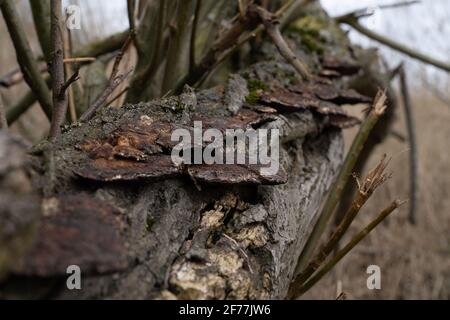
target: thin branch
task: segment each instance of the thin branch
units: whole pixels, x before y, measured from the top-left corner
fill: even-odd
[[[133,41],[134,35],[132,32],[129,36],[123,45],[121,49],[115,58],[111,74],[110,75],[110,81],[113,81],[116,77],[119,71],[120,64],[122,60],[124,55],[127,51]]]
[[[276,46],[281,55],[293,66],[300,76],[300,80],[307,80],[311,79],[311,75],[308,69],[304,63],[299,60],[299,59],[289,46],[282,35],[279,28],[279,21],[275,17],[275,16],[263,8],[258,6],[256,9],[268,34]]]
[[[296,299],[298,298],[312,287],[319,281],[339,262],[376,227],[389,215],[404,203],[399,201],[395,201],[386,208],[368,225],[353,238],[349,242],[344,248],[340,250],[337,254],[316,273],[297,291],[290,291],[288,298],[292,299]]]
[[[370,16],[374,14],[376,9],[390,9],[403,7],[412,5],[420,3],[422,1],[414,0],[412,1],[408,1],[396,2],[389,4],[379,5],[355,10],[342,16],[335,18],[338,20],[344,17],[348,16],[352,16],[358,18],[362,18]]]
[[[353,141],[337,178],[332,187],[322,210],[310,236],[309,237],[298,260],[297,266],[295,271],[295,275],[299,274],[305,267],[320,240],[321,237],[326,228],[329,221],[342,195],[345,186],[350,176],[368,137],[373,128],[383,114],[386,108],[386,93],[379,91],[375,99],[373,106],[368,115],[362,124],[357,135]]]
[[[65,64],[76,63],[78,64],[88,62],[93,62],[97,60],[97,58],[95,57],[73,57],[71,58],[64,58],[64,62]]]
[[[137,32],[135,41],[138,57],[138,62],[135,73],[131,81],[131,85],[127,95],[127,101],[137,102],[141,100],[150,84],[152,82],[160,64],[163,59],[163,55],[167,53],[166,42],[168,42],[168,36],[166,33],[166,26],[169,8],[170,4],[174,2],[173,0],[161,0],[159,1],[149,2],[148,7]]]
[[[16,68],[0,77],[0,86],[5,88],[9,88],[16,85],[20,84],[24,79],[23,75],[20,68]],[[73,57],[71,58],[65,58],[64,61],[65,64],[84,64],[94,62],[98,59],[94,57]],[[48,71],[48,65],[44,62],[40,62],[38,67],[41,73],[44,73]]]
[[[412,106],[404,67],[402,66],[399,70],[400,87],[403,100],[403,104],[406,120],[406,124],[410,148],[409,149],[410,190],[409,217],[410,223],[415,224],[416,222],[416,215],[418,199],[418,193],[419,189],[418,182],[418,158],[417,151],[416,130]]]
[[[20,83],[24,80],[23,75],[19,67],[16,69],[11,71],[7,73],[0,77],[0,86],[7,88],[11,87]],[[47,66],[43,64],[42,69],[40,65],[40,70],[47,70]]]
[[[386,4],[377,6],[378,9],[385,9],[398,8],[413,5],[421,3],[421,1],[419,0],[413,0],[411,1],[407,1],[395,2],[390,4]]]
[[[49,138],[52,140],[58,139],[61,133],[61,126],[65,121],[67,110],[67,101],[65,81],[64,62],[64,58],[63,37],[61,28],[62,14],[62,7],[61,0],[51,0],[51,29],[52,51],[53,56],[51,65],[52,89],[54,110],[51,123]]]
[[[127,51],[133,41],[135,34],[131,32],[120,50],[115,59],[111,73],[108,85],[104,91],[97,99],[81,116],[79,120],[82,122],[84,122],[92,118],[95,114],[98,109],[104,106],[105,103],[108,98],[114,91],[129,75],[132,71],[131,70],[125,74],[117,76],[122,58]]]
[[[351,224],[367,201],[372,195],[375,190],[389,178],[389,175],[384,173],[388,163],[386,160],[386,156],[384,156],[377,166],[372,170],[371,170],[362,183],[358,183],[359,187],[358,192],[356,196],[341,222],[332,234],[328,241],[324,244],[316,255],[308,265],[295,279],[292,283],[290,290],[293,292],[298,292],[300,288],[304,283],[323,263],[337,246],[339,242],[346,233]]]
[[[136,10],[136,0],[127,0],[127,8],[129,24],[130,32],[133,33],[136,31],[136,14],[135,16]]]
[[[79,57],[98,57],[108,53],[114,52],[120,49],[128,38],[129,36],[129,30],[117,33],[105,38],[98,41],[92,42],[80,48],[74,52],[74,56]]]
[[[189,68],[187,59],[185,58],[188,56],[190,40],[192,33],[192,13],[195,2],[195,0],[186,0],[179,2],[176,15],[176,19],[174,22],[173,34],[170,40],[162,87],[162,92],[165,93],[174,87],[180,77],[185,75]]]
[[[75,66],[76,70],[74,74],[71,63],[66,63],[66,59],[63,60],[64,64],[65,72],[66,76],[73,73],[73,77],[65,81],[70,85],[64,90],[68,89],[68,104],[70,119],[73,124],[77,121],[77,115],[74,96],[74,91],[70,84],[72,82],[76,82],[79,78],[79,70],[80,66],[77,62]],[[65,26],[63,34],[63,38],[64,56],[67,57],[73,55],[72,44],[71,30]],[[67,23],[67,17],[66,20]]]
[[[41,48],[47,62],[51,61],[52,52],[50,24],[50,0],[29,0],[31,8],[34,24]]]
[[[246,33],[241,36],[237,35],[236,40],[227,50],[225,48],[222,53],[218,51],[214,63],[210,67],[200,71],[193,69],[187,77],[180,81],[175,90],[179,92],[187,81],[191,81],[191,85],[197,83],[201,83],[220,65],[229,58],[239,48],[244,44],[261,33],[264,29],[264,25],[258,25],[256,28]],[[291,9],[295,7],[297,9],[317,0],[288,0],[282,7],[275,12],[275,17],[280,19],[282,28],[286,23],[295,12]],[[189,80],[189,76],[195,79],[199,79],[197,81]],[[195,72],[199,72],[199,74],[195,76]]]
[[[72,84],[80,79],[79,74],[79,66],[77,66],[74,73],[72,75],[64,84],[61,89],[62,91],[63,92],[67,90]]]
[[[131,87],[127,86],[123,89],[107,102],[104,105],[104,107],[108,107],[109,106],[116,101],[122,97],[130,88]]]
[[[420,61],[434,66],[447,72],[450,72],[450,64],[444,62],[416,51],[404,45],[394,41],[371,30],[367,28],[360,24],[357,17],[352,14],[348,14],[337,18],[337,22],[346,24],[350,26],[362,34],[391,48],[400,52],[412,58]]]
[[[12,106],[8,108],[6,116],[8,122],[11,126],[16,120],[18,120],[20,116],[29,110],[37,100],[35,95],[32,90],[28,90],[24,95],[17,100]],[[50,86],[50,78],[48,75],[45,79],[47,87],[49,84]]]
[[[193,86],[207,74],[215,65],[219,59],[220,55],[236,45],[240,37],[245,31],[254,29],[258,26],[259,22],[258,16],[247,14],[243,19],[235,18],[234,22],[228,30],[213,43],[211,47],[198,64],[176,85],[175,92],[179,92],[184,86],[186,84]]]
[[[52,114],[52,100],[51,95],[34,57],[21,22],[20,21],[14,4],[12,0],[4,0],[0,5],[2,13],[10,34],[16,53],[18,63],[24,75],[25,80],[36,96],[47,117],[50,119]]]
[[[196,63],[196,48],[197,30],[199,22],[200,10],[202,6],[202,1],[204,0],[197,0],[196,2],[196,6],[193,19],[193,23],[191,33],[190,42],[189,63],[189,72],[191,72],[194,67]]]
[[[130,71],[124,74],[118,76],[114,79],[109,84],[105,90],[99,98],[83,113],[79,119],[80,122],[84,122],[90,120],[95,114],[97,110],[104,106],[107,99],[116,88],[131,74],[132,70],[130,70]]]

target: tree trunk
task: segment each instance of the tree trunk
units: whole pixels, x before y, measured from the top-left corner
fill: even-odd
[[[32,182],[43,192],[41,210],[21,208],[21,218],[11,218],[12,207],[2,199],[0,221],[0,252],[10,252],[0,258],[1,298],[97,298],[143,299],[152,298],[219,299],[281,299],[285,297],[296,263],[320,205],[342,162],[343,142],[337,119],[349,120],[336,104],[342,104],[354,98],[339,91],[346,85],[341,76],[357,71],[346,37],[327,17],[321,28],[338,32],[338,36],[332,33],[313,46],[309,33],[294,33],[289,36],[289,43],[300,58],[305,60],[311,69],[322,71],[324,83],[314,83],[319,87],[325,85],[336,94],[325,98],[327,109],[313,87],[307,94],[311,101],[302,106],[283,96],[296,80],[295,69],[279,56],[272,44],[264,43],[255,63],[229,78],[227,84],[195,93],[187,88],[181,96],[104,110],[88,123],[70,128],[55,147],[35,147],[30,162],[20,163],[20,170],[32,170]],[[176,127],[189,127],[197,117],[224,129],[227,123],[244,129],[275,128],[281,130],[280,165],[285,176],[263,177],[248,166],[232,166],[231,173],[220,167],[174,167],[167,162],[169,145],[166,133]],[[81,290],[68,290],[66,284],[66,270],[72,264],[81,268]],[[10,152],[12,146],[21,149],[6,132],[0,133],[0,156]],[[25,248],[12,255],[12,243],[22,242]],[[9,181],[6,176],[9,168],[0,168],[2,186]],[[15,197],[36,199],[30,190]],[[325,46],[330,46],[331,60],[322,56]],[[8,220],[10,228],[3,227]],[[18,164],[7,163],[12,168]],[[301,94],[289,91],[290,95]],[[261,91],[270,92],[264,96]]]

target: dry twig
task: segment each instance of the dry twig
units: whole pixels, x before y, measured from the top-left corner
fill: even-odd
[[[403,65],[402,65],[399,70],[400,88],[403,100],[403,105],[405,113],[409,144],[410,145],[409,152],[410,187],[409,219],[410,223],[415,224],[416,222],[416,211],[417,207],[419,186],[418,185],[418,159],[417,150],[416,131],[414,118],[411,100],[407,83],[406,74]]]
[[[300,76],[301,80],[307,80],[311,79],[311,75],[308,70],[305,64],[299,60],[299,59],[289,46],[282,35],[278,25],[279,23],[275,16],[263,8],[258,6],[256,9],[257,12],[262,21],[267,33],[270,37],[276,46],[281,55],[293,66]]]
[[[299,274],[306,266],[320,239],[342,195],[345,186],[352,172],[357,160],[372,129],[384,113],[386,106],[386,94],[380,91],[376,97],[373,106],[368,115],[362,124],[357,135],[354,140],[337,178],[330,191],[328,197],[310,236],[307,241],[299,258],[297,266],[295,271],[295,275]]]
[[[12,0],[4,0],[0,4],[1,10],[15,48],[17,59],[25,80],[37,98],[46,115],[50,120],[52,113],[52,98],[50,92],[37,64],[26,36],[26,33],[19,18],[14,4]]]
[[[312,287],[319,281],[344,257],[359,243],[379,224],[388,216],[394,211],[401,206],[405,202],[403,202],[397,200],[393,202],[386,208],[368,225],[353,238],[349,242],[344,248],[340,250],[337,254],[318,271],[305,283],[297,290],[290,291],[288,296],[290,299],[294,299],[298,298]]]
[[[389,178],[389,175],[384,173],[389,161],[386,161],[386,156],[384,156],[377,166],[372,170],[371,170],[362,183],[358,182],[358,192],[351,206],[346,213],[340,223],[332,234],[330,238],[322,247],[305,269],[296,277],[292,283],[290,291],[294,292],[298,292],[300,288],[311,275],[319,268],[332,252],[347,231],[351,224],[367,201],[371,196],[375,190]]]
[[[230,58],[233,53],[244,44],[254,38],[261,33],[264,29],[264,25],[259,25],[254,29],[245,33],[246,30],[244,30],[242,36],[237,38],[235,42],[226,50],[216,57],[216,60],[209,69],[205,70],[203,74],[199,76],[197,81],[192,83],[192,85],[196,83],[201,83],[220,65],[225,61]],[[282,7],[275,12],[274,16],[280,20],[280,25],[281,29],[287,25],[287,24],[295,14],[294,14],[298,9],[303,7],[317,0],[288,0]],[[180,91],[185,83],[187,78],[182,81],[176,86],[177,90],[175,91]]]
[[[360,24],[358,18],[367,16],[368,14],[363,15],[360,11],[354,12],[336,18],[337,22],[346,24],[350,26],[362,34],[391,48],[395,50],[400,52],[420,61],[434,66],[447,72],[450,72],[450,64],[443,62],[419,52],[416,51],[402,44],[398,43],[367,28]]]
[[[106,102],[104,106],[106,107],[110,105],[119,99],[129,90],[129,86],[127,86],[123,89],[117,94],[107,102]]]
[[[51,69],[50,73],[52,77],[52,84],[53,104],[54,108],[51,123],[49,138],[52,140],[56,139],[60,136],[61,130],[61,126],[65,119],[67,111],[67,101],[66,90],[70,84],[78,79],[78,75],[72,76],[65,84],[64,59],[63,37],[61,28],[62,10],[61,0],[51,0],[51,23],[52,57]]]
[[[193,23],[191,33],[190,42],[189,63],[189,72],[191,72],[196,63],[196,47],[197,31],[199,22],[200,10],[202,7],[202,0],[197,0],[196,2],[196,6],[195,10]]]
[[[108,98],[121,83],[131,74],[132,70],[131,70],[124,74],[118,75],[120,64],[122,59],[124,55],[127,51],[133,41],[134,35],[135,34],[131,33],[128,38],[125,42],[122,48],[117,55],[114,62],[108,85],[104,91],[90,107],[83,113],[79,119],[82,122],[89,120],[93,117],[98,109],[104,106],[105,103]]]
[[[50,62],[52,58],[51,30],[50,15],[50,0],[29,0],[33,18],[34,24],[40,45],[46,61]]]

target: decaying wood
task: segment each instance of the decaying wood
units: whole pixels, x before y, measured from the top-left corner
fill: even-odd
[[[0,285],[0,297],[69,298],[188,298],[244,299],[285,298],[295,266],[317,211],[341,164],[343,153],[343,144],[340,128],[357,123],[341,109],[341,104],[369,101],[365,97],[348,90],[342,76],[359,71],[345,42],[338,58],[330,51],[327,58],[306,60],[312,70],[330,70],[325,61],[334,61],[334,72],[301,84],[296,81],[296,70],[269,44],[256,63],[231,76],[225,85],[197,92],[186,86],[182,94],[144,103],[124,105],[120,108],[100,108],[93,113],[92,118],[67,130],[53,147],[54,181],[53,191],[44,198],[28,224],[34,227],[26,248],[0,262],[0,272],[5,276]],[[226,168],[215,165],[174,165],[169,156],[174,145],[169,135],[176,128],[191,128],[195,120],[202,120],[204,127],[242,129],[275,128],[280,130],[280,175],[265,177],[249,165],[231,165]],[[41,189],[45,187],[45,160],[37,147],[32,159],[33,183]],[[82,268],[82,290],[66,290],[66,267],[73,264]],[[10,242],[3,241],[5,233],[9,239],[21,239],[23,235],[17,227],[6,233],[0,228],[0,246],[12,252]],[[300,56],[305,57],[304,48],[293,46],[292,50]],[[0,217],[0,227],[6,219],[3,208]],[[354,68],[348,72],[347,61]],[[0,151],[11,147],[0,145]],[[292,43],[299,43],[293,34]]]

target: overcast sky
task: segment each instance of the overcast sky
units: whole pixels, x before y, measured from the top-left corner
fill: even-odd
[[[419,51],[444,61],[450,62],[450,0],[423,0],[418,4],[394,9],[376,10],[374,16],[360,20],[365,25],[371,29],[409,46]],[[405,59],[408,60],[410,68],[413,69],[415,75],[426,73],[430,79],[435,81],[440,88],[449,90],[449,76],[442,71],[438,71],[433,67],[429,67],[417,62],[412,61],[404,56],[385,47],[381,47],[383,53],[388,59],[388,61],[392,66]],[[322,4],[332,16],[342,14],[346,12],[365,7],[375,7],[382,4],[389,4],[402,1],[400,0],[321,0]],[[366,46],[375,45],[379,45],[354,31],[351,31],[350,35],[353,40]]]

